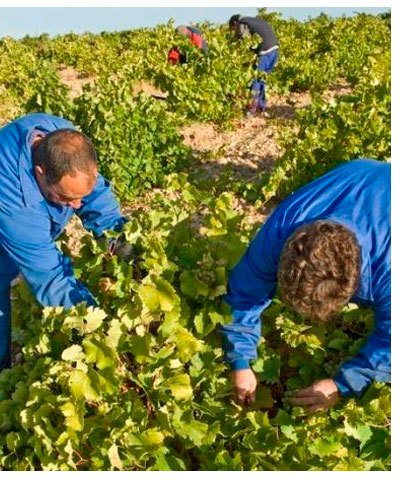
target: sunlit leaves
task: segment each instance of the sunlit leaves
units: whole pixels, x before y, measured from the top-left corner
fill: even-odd
[[[190,377],[186,374],[178,374],[165,382],[164,385],[166,387],[170,390],[173,397],[178,400],[187,400],[191,398],[193,393],[191,386]]]
[[[308,386],[312,381],[334,375],[339,364],[358,350],[371,326],[371,316],[353,306],[334,322],[322,327],[311,327],[276,300],[263,316],[261,341],[253,368],[260,382],[255,403],[245,408],[232,401],[229,370],[224,364],[219,326],[231,321],[222,301],[229,272],[248,244],[250,232],[233,206],[237,199],[232,193],[215,194],[213,183],[201,191],[189,182],[187,174],[171,173],[191,157],[177,129],[190,118],[224,124],[240,114],[247,101],[252,59],[246,42],[234,44],[226,26],[203,26],[211,51],[206,57],[195,50],[189,52],[192,61],[181,68],[166,64],[166,52],[175,38],[173,23],[146,30],[24,39],[20,43],[7,38],[0,42],[1,81],[7,86],[6,95],[0,87],[0,98],[9,101],[19,95],[16,108],[35,104],[62,114],[72,107],[71,116],[96,143],[102,172],[111,178],[120,198],[129,198],[151,185],[164,186],[141,211],[134,211],[123,235],[136,251],[133,262],[120,262],[109,255],[105,244],[86,234],[74,263],[75,271],[96,297],[100,309],[81,304],[67,311],[60,307],[41,309],[23,283],[14,288],[14,341],[22,347],[23,363],[0,373],[0,469],[9,470],[390,470],[390,386],[373,384],[361,398],[344,400],[330,411],[307,416],[302,408],[292,408],[287,402],[287,390]],[[352,93],[330,100],[314,94],[311,105],[297,116],[298,129],[291,129],[282,139],[285,153],[263,185],[265,197],[289,191],[352,155],[373,153],[385,159],[390,147],[390,74],[390,51],[384,47],[390,39],[385,22],[373,17],[333,20],[325,16],[302,24],[266,14],[281,38],[280,63],[267,80],[269,88],[280,92],[310,88],[321,91],[341,73],[351,85]],[[53,68],[62,62],[85,74],[98,75],[72,106]],[[169,94],[165,100],[155,100],[134,91],[137,82],[144,79]]]
[[[95,390],[92,385],[89,376],[84,371],[80,370],[75,370],[71,372],[69,380],[69,385],[72,394],[76,399],[80,399],[84,398],[88,401],[92,401],[96,400],[100,398],[100,393]]]

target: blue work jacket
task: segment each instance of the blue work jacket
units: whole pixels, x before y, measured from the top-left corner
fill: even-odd
[[[391,164],[371,160],[359,159],[343,164],[288,196],[276,209],[259,231],[242,258],[232,271],[228,283],[228,291],[225,299],[232,309],[232,323],[223,327],[226,357],[234,370],[249,368],[249,361],[257,357],[256,349],[260,336],[260,316],[263,310],[268,307],[276,291],[279,258],[286,239],[301,225],[324,219],[342,224],[355,234],[360,248],[362,261],[359,286],[350,302],[371,306],[374,312],[375,327],[358,354],[341,365],[334,379],[342,396],[360,395],[373,380],[385,382],[390,381],[391,337],[391,226],[390,222],[391,192]]]
[[[48,133],[63,128],[74,128],[72,124],[64,119],[46,114],[30,114],[7,125],[0,130],[0,282],[9,282],[11,272],[21,272],[39,302],[46,306],[63,306],[68,308],[82,301],[92,305],[96,302],[87,288],[74,277],[71,261],[56,247],[55,240],[63,230],[70,217],[75,213],[80,217],[85,228],[93,232],[97,238],[107,229],[121,229],[125,220],[121,214],[118,204],[111,190],[109,182],[99,174],[94,190],[82,200],[82,206],[76,211],[70,207],[53,204],[44,198],[35,179],[33,167],[31,146],[28,141],[33,128]]]

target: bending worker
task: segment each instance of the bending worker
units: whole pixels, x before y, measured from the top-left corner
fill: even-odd
[[[184,36],[188,38],[191,44],[200,49],[205,53],[207,53],[207,44],[198,28],[190,26],[181,25],[176,28],[177,33]],[[181,51],[175,46],[169,51],[168,56],[168,61],[174,64],[182,64],[187,63],[187,54]]]
[[[80,217],[85,228],[93,232],[96,237],[100,237],[106,229],[121,230],[126,220],[121,214],[118,204],[111,190],[109,182],[99,175],[95,150],[90,140],[83,134],[76,130],[70,122],[52,115],[42,114],[29,114],[7,125],[0,130],[0,161],[1,165],[0,182],[0,369],[10,367],[11,320],[10,283],[20,272],[37,299],[43,306],[63,306],[67,308],[84,301],[89,305],[95,305],[95,300],[86,287],[74,276],[71,262],[56,246],[55,239],[60,235],[71,216],[75,213]],[[114,243],[113,247],[116,254],[121,246]]]
[[[231,17],[229,21],[229,28],[234,31],[235,37],[240,39],[247,35],[252,35],[257,34],[261,37],[261,41],[254,51],[257,55],[257,59],[255,67],[258,71],[263,72],[270,73],[276,64],[278,59],[278,50],[279,48],[277,39],[271,27],[266,21],[256,17],[246,17],[236,14]],[[248,116],[254,116],[258,112],[264,112],[267,106],[266,95],[266,88],[265,81],[261,78],[256,78],[251,85],[252,101],[248,110]]]
[[[254,400],[257,381],[249,363],[257,357],[257,346],[260,336],[260,314],[269,306],[279,284],[283,301],[299,313],[317,322],[328,322],[333,314],[340,311],[349,302],[372,306],[375,319],[375,329],[357,354],[342,364],[334,377],[317,381],[307,388],[298,391],[292,400],[292,404],[305,406],[310,412],[332,406],[342,397],[360,396],[372,381],[389,382],[391,366],[391,259],[390,189],[391,164],[370,160],[355,160],[341,165],[293,193],[278,206],[260,230],[230,275],[226,299],[232,310],[232,323],[223,327],[226,356],[233,369],[233,384],[238,400],[246,403]]]

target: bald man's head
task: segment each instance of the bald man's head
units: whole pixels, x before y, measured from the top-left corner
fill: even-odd
[[[73,177],[80,173],[90,176],[97,171],[97,162],[96,153],[92,143],[88,137],[82,133],[72,129],[61,129],[50,133],[40,140],[34,148],[33,157],[34,166],[40,166],[46,174],[46,181],[49,185],[58,183],[66,174]]]
[[[190,30],[185,25],[181,25],[176,28],[176,32],[186,36],[189,36],[190,34]]]

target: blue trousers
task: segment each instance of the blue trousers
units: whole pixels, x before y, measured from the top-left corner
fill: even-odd
[[[265,110],[267,104],[266,95],[266,88],[265,81],[258,78],[253,81],[251,86],[252,96],[252,100],[253,108],[263,111]],[[272,51],[267,54],[259,56],[258,60],[258,64],[256,66],[257,70],[263,72],[270,73],[276,64],[278,59],[278,49]]]
[[[18,270],[15,265],[4,250],[0,247],[0,370],[11,367],[11,297],[10,299],[11,290],[10,285],[12,281],[18,274]]]

